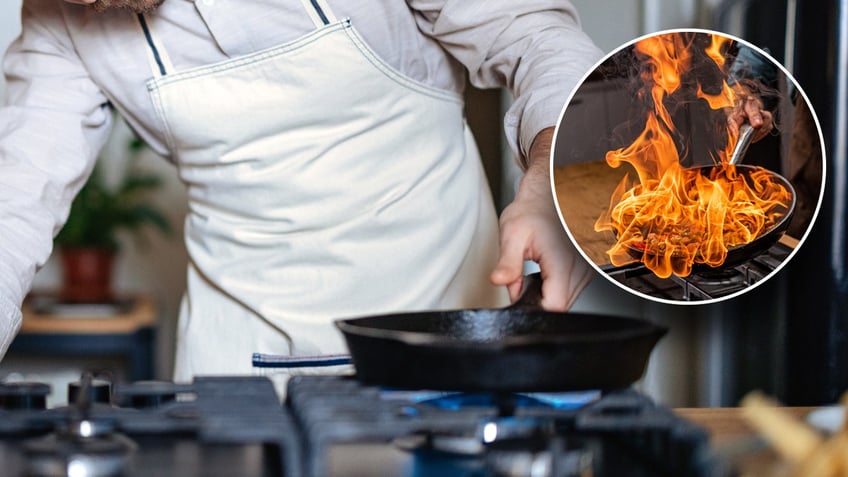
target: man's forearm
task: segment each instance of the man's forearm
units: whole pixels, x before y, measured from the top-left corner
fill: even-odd
[[[542,169],[545,173],[549,175],[551,149],[555,127],[549,127],[540,131],[535,137],[529,150],[528,156],[524,162],[524,167],[525,171],[532,169]]]

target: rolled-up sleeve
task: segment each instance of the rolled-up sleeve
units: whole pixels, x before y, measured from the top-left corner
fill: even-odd
[[[566,100],[577,83],[601,56],[601,52],[581,29],[576,9],[566,0],[408,0],[408,4],[416,13],[419,27],[423,32],[439,41],[447,51],[468,69],[471,83],[480,88],[509,87],[515,99],[505,118],[505,132],[510,146],[515,153],[525,156],[538,132],[555,124]]]
[[[4,354],[19,328],[21,319],[20,306],[38,268],[44,264],[52,251],[52,239],[66,219],[73,198],[91,172],[96,156],[106,139],[111,123],[111,114],[107,99],[92,81],[78,58],[64,25],[58,0],[24,0],[22,10],[22,34],[10,47],[3,64],[8,84],[4,107],[0,108],[0,235],[0,358]]]

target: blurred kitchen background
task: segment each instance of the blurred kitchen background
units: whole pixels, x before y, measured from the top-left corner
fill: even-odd
[[[720,304],[696,306],[663,305],[636,298],[598,276],[576,304],[575,310],[639,317],[667,325],[671,333],[655,349],[648,371],[637,386],[662,403],[674,406],[733,406],[748,390],[761,389],[792,405],[833,403],[848,386],[848,348],[845,343],[848,323],[848,279],[846,269],[846,105],[848,54],[848,1],[745,0],[725,2],[714,0],[573,0],[581,14],[583,27],[606,53],[639,36],[664,29],[693,27],[713,29],[736,35],[770,51],[794,76],[808,95],[821,123],[827,148],[827,189],[816,227],[792,262],[773,279],[741,297]],[[151,233],[149,246],[139,249],[128,237],[116,264],[114,286],[122,295],[149,298],[155,314],[150,346],[149,369],[133,372],[122,355],[106,349],[102,355],[58,355],[62,343],[46,342],[36,349],[13,350],[0,365],[0,378],[63,383],[77,378],[82,369],[94,367],[112,368],[125,378],[170,379],[176,318],[184,283],[186,256],[181,240],[182,218],[186,210],[184,189],[168,163],[143,150],[138,166],[161,177],[164,183],[151,200],[165,213],[175,230],[172,239]],[[520,175],[502,137],[501,116],[510,99],[506,92],[468,90],[468,114],[483,153],[495,197],[501,207],[508,202]],[[127,166],[129,131],[120,123],[104,153],[106,177],[119,177]],[[19,15],[21,0],[6,0],[0,4],[0,50],[4,51],[20,30]],[[60,286],[59,266],[55,256],[37,276],[35,290],[52,290]],[[99,340],[120,339],[118,332],[103,335]]]

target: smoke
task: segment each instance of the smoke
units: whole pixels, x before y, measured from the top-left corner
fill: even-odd
[[[656,101],[662,101],[661,107],[668,112],[671,125],[669,132],[674,140],[681,162],[687,167],[717,163],[728,143],[727,119],[729,108],[712,109],[699,94],[699,90],[705,95],[720,95],[727,82],[743,87],[735,89],[738,104],[743,104],[748,93],[759,97],[769,110],[776,111],[781,95],[778,90],[761,81],[753,74],[732,78],[730,70],[735,61],[740,45],[731,40],[722,44],[721,48],[716,47],[711,36],[700,32],[678,32],[666,35],[660,53],[671,57],[678,68],[679,79],[672,89],[660,97],[654,90],[658,65],[632,45],[619,51],[597,69],[605,79],[624,78],[632,102],[621,106],[631,111],[656,111]],[[644,124],[644,113],[637,113],[626,122],[617,126],[612,133],[611,143],[618,143],[613,149],[630,144],[641,131]]]

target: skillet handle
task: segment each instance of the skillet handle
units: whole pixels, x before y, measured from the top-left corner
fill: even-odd
[[[748,148],[752,140],[755,130],[750,124],[746,123],[740,127],[738,140],[736,145],[728,162],[732,165],[740,163]]]
[[[522,291],[518,299],[512,304],[505,308],[509,310],[541,310],[542,292],[542,279],[540,271],[525,276],[523,280]]]

